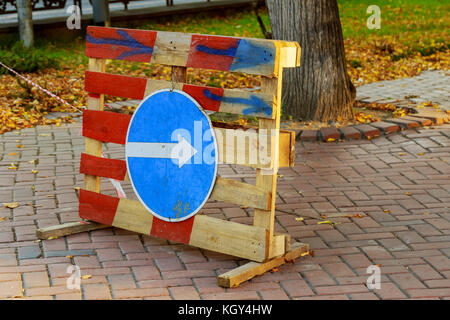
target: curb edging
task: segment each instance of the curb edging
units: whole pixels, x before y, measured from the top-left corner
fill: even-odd
[[[332,126],[323,128],[316,130],[301,130],[296,133],[296,141],[311,141],[332,142],[344,140],[358,140],[364,138],[369,140],[404,130],[443,124],[450,122],[450,113],[439,111],[424,111],[413,108],[416,113],[399,118],[393,118],[366,124],[360,124],[347,126],[339,128]]]

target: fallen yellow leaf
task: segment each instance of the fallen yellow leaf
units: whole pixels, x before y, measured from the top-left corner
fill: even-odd
[[[80,277],[82,278],[81,279],[85,280],[93,278],[92,277],[92,275],[84,275]]]
[[[47,238],[47,240],[51,240],[58,239],[58,237],[54,236]]]
[[[3,206],[7,208],[13,209],[19,207],[19,203],[17,202],[14,202],[10,203],[3,203]]]
[[[295,220],[300,222],[305,220],[303,219],[305,218],[295,218]]]
[[[36,170],[33,170],[31,172],[34,174],[36,174],[40,171]]]
[[[13,153],[8,153],[8,156],[14,156],[19,154],[16,152],[11,152]]]

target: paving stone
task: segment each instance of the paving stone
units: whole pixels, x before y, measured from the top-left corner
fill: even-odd
[[[282,169],[278,187],[277,208],[288,211],[295,211],[296,215],[277,213],[276,227],[278,232],[290,232],[295,240],[309,243],[314,253],[279,268],[278,272],[267,273],[233,290],[218,288],[216,276],[242,264],[241,259],[152,238],[113,228],[35,243],[35,226],[49,226],[78,219],[76,194],[73,185],[83,185],[83,176],[77,173],[80,154],[83,148],[83,138],[77,135],[81,124],[72,124],[62,129],[54,127],[31,129],[23,139],[24,147],[18,159],[24,162],[40,157],[39,172],[49,178],[39,178],[42,182],[30,193],[32,181],[26,181],[32,166],[20,165],[18,172],[0,171],[0,203],[20,199],[20,208],[1,214],[9,219],[0,223],[0,295],[5,298],[23,293],[27,299],[45,298],[58,299],[292,299],[366,299],[448,298],[450,223],[445,211],[450,198],[449,167],[443,160],[450,161],[450,124],[428,129],[412,129],[373,140],[355,140],[329,144],[317,142],[317,131],[310,136],[314,143],[303,142],[296,145],[297,162],[294,168]],[[230,204],[208,202],[202,213],[252,224],[247,210]],[[255,184],[253,170],[232,166],[220,165],[219,174]],[[71,264],[78,264],[83,275],[93,276],[83,280],[81,290],[66,289],[67,271]],[[368,290],[364,283],[368,279],[367,266],[381,265],[383,289],[379,292]],[[105,144],[105,155],[123,159],[123,147]],[[0,135],[2,149],[15,147],[17,134]],[[35,157],[33,145],[39,132],[49,132],[51,139],[39,141],[40,155]],[[322,214],[337,225],[318,225]],[[134,195],[130,185],[124,185],[127,194]],[[114,192],[109,183],[104,192]],[[33,202],[43,207],[25,206]],[[42,247],[44,257],[36,256]],[[389,93],[395,95],[397,90],[394,86]],[[304,217],[303,221],[294,220],[298,216]],[[403,152],[407,153],[406,157],[397,156]],[[361,131],[352,128],[361,136]]]
[[[381,130],[385,133],[387,134],[396,132],[400,130],[399,126],[396,124],[382,121],[378,121],[370,124],[372,126]]]
[[[409,129],[420,127],[420,123],[418,121],[414,121],[408,120],[401,118],[392,118],[385,121],[390,122],[391,122],[396,124],[402,127],[402,128]]]
[[[362,137],[362,133],[358,130],[350,126],[345,126],[347,127],[343,127],[339,128],[339,130],[344,138],[347,139],[361,139]]]
[[[433,125],[433,121],[429,119],[425,118],[423,118],[416,116],[404,116],[406,117],[402,117],[402,119],[412,121],[418,122],[423,126],[429,126]]]
[[[369,140],[380,136],[380,130],[376,128],[366,124],[361,124],[363,125],[358,125],[353,127],[358,130]]]
[[[302,141],[317,141],[318,139],[318,130],[303,130],[298,138]]]
[[[46,251],[45,250],[44,255],[46,258],[51,257],[57,257],[76,256],[88,256],[95,255],[95,251],[93,250],[88,249],[84,250],[82,249],[80,250],[71,250],[51,251]]]
[[[26,247],[19,247],[18,250],[18,258],[19,260],[26,259],[35,259],[41,257],[42,253],[40,247],[38,246],[28,246]]]
[[[341,138],[341,134],[336,127],[329,127],[325,128],[321,128],[320,131],[320,135],[322,138],[322,140],[326,142],[331,141],[339,140]]]

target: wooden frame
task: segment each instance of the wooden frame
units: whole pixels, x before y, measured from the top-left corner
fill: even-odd
[[[83,117],[83,135],[85,139],[85,151],[81,156],[80,172],[85,175],[84,187],[80,192],[80,217],[89,221],[38,230],[38,236],[42,238],[65,235],[112,226],[254,261],[217,278],[220,286],[231,287],[308,253],[310,247],[305,244],[290,244],[290,235],[274,233],[275,207],[277,187],[278,167],[294,166],[295,133],[280,130],[282,82],[283,68],[298,67],[300,63],[300,46],[294,42],[198,35],[151,31],[94,27],[89,27],[85,54],[90,58],[85,80],[85,88],[89,93],[86,112]],[[108,196],[100,193],[100,177],[123,181],[128,179],[125,161],[102,158],[102,142],[124,144],[131,116],[103,111],[105,94],[137,99],[142,99],[154,91],[172,86],[171,82],[145,79],[105,73],[105,58],[164,64],[172,67],[172,80],[176,88],[190,94],[206,110],[259,117],[259,125],[257,129],[215,126],[220,163],[245,165],[256,168],[256,186],[228,179],[218,178],[210,198],[254,208],[254,224],[250,226],[199,215],[179,223],[169,223],[152,216],[139,201]],[[186,67],[241,72],[263,76],[261,92],[253,93],[240,90],[232,90],[191,85],[186,83]],[[239,139],[245,143],[236,144]],[[256,153],[256,160],[251,158]]]

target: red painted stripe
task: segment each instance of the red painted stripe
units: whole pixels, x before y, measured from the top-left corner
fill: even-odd
[[[217,88],[200,86],[185,84],[182,90],[187,93],[195,99],[200,105],[203,109],[218,112],[220,109],[221,101],[214,100],[205,96],[205,89],[214,95],[219,97],[223,97],[224,92],[224,88]]]
[[[87,30],[86,49],[86,56],[94,58],[113,59],[141,62],[150,62],[154,48],[157,35],[156,31],[128,29],[110,28],[89,26]]]
[[[105,73],[86,71],[85,74],[85,91],[92,93],[103,94],[134,99],[143,100],[147,83],[147,79]]]
[[[83,113],[83,136],[103,142],[115,143],[124,145],[126,142],[126,137],[129,124],[131,120],[131,116],[117,113],[102,111],[85,110]]]
[[[91,98],[96,99],[100,99],[100,94],[92,93],[88,93],[88,97]]]
[[[127,171],[126,162],[122,160],[103,158],[93,156],[82,153],[81,156],[80,169],[80,173],[95,176],[114,179],[116,180],[123,181],[125,178]]]
[[[212,49],[227,51],[231,48],[237,48],[239,43],[240,39],[236,38],[201,35],[193,35],[192,38],[190,51],[187,64],[187,67],[228,71],[234,60],[233,56],[217,54],[212,54],[204,52],[198,50],[198,46],[203,46]]]
[[[156,237],[161,238],[172,241],[185,244],[189,244],[193,226],[195,216],[183,222],[175,223],[170,223],[154,217],[151,230],[151,235]]]
[[[113,222],[117,209],[119,202],[119,198],[112,197],[97,193],[81,189],[80,191],[79,202],[79,214],[80,218],[87,219],[99,223],[111,226]]]

